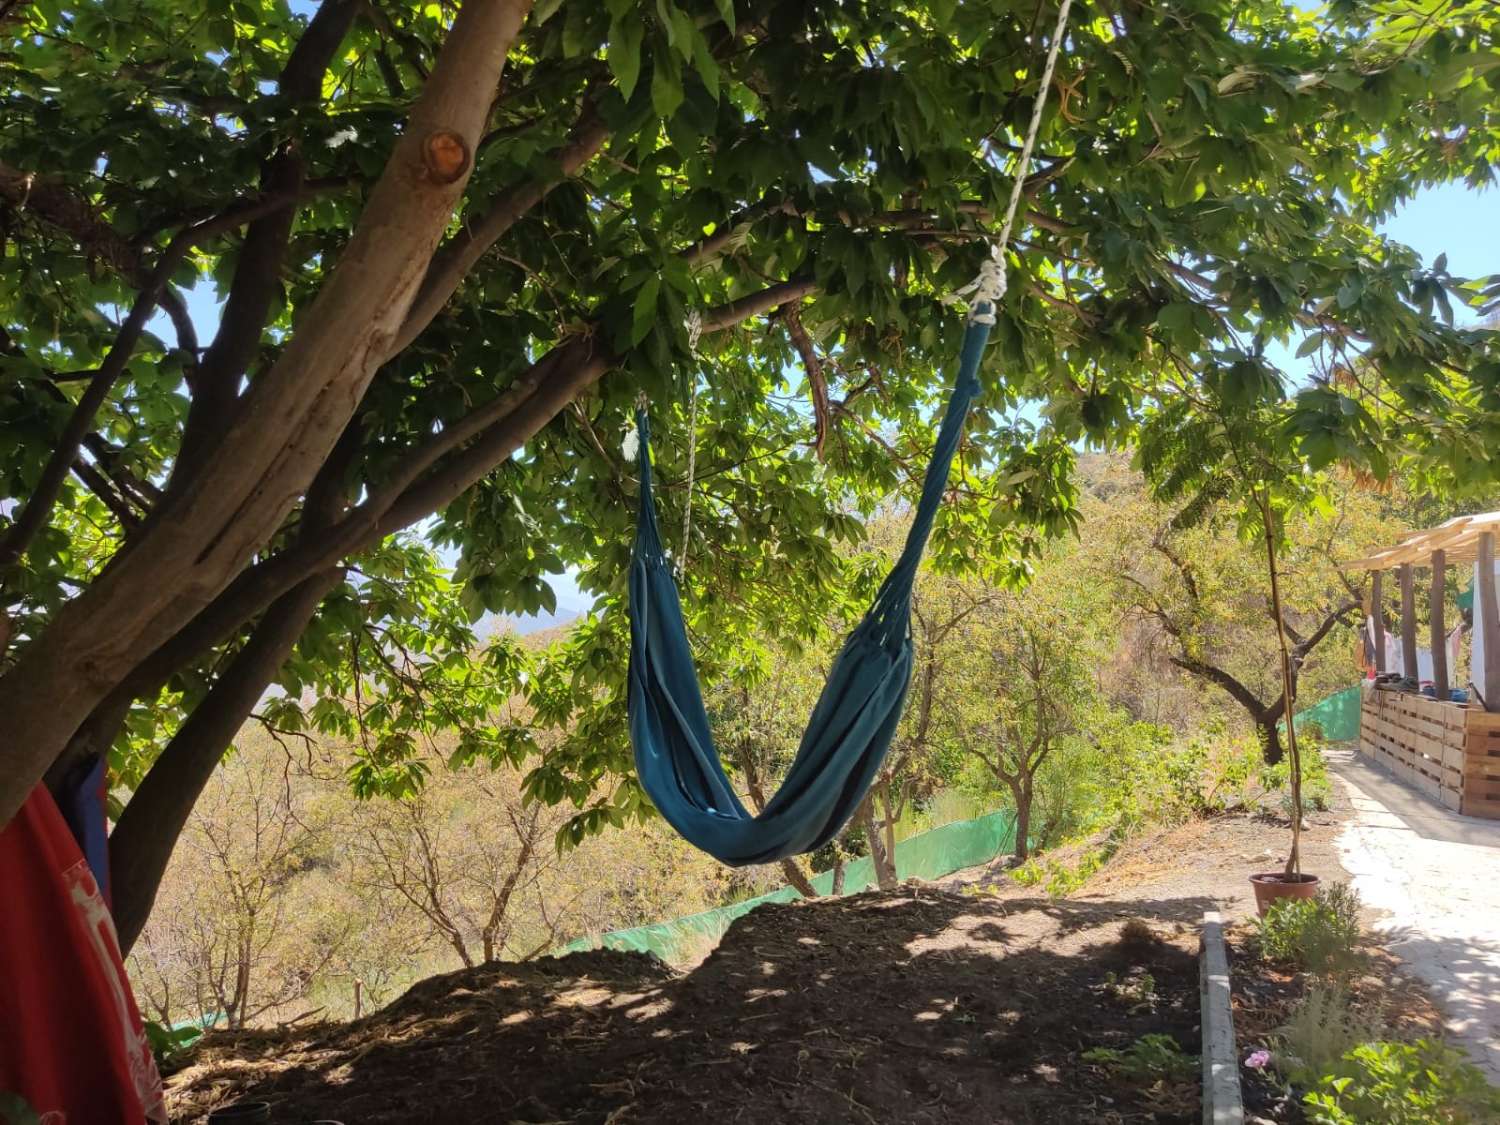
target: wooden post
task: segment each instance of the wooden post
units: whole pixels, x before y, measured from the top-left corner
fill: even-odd
[[[1416,637],[1416,624],[1413,568],[1410,563],[1401,565],[1399,573],[1401,596],[1401,633],[1403,654],[1403,676],[1415,682],[1419,677]]]
[[[1449,701],[1449,670],[1447,666],[1446,634],[1444,616],[1446,585],[1446,552],[1438,548],[1431,555],[1431,583],[1430,600],[1431,644],[1435,698],[1441,702]]]
[[[1483,532],[1479,538],[1477,556],[1478,573],[1476,580],[1476,629],[1482,630],[1484,667],[1479,674],[1483,682],[1480,686],[1486,711],[1500,710],[1500,605],[1497,605],[1494,565],[1494,532]]]
[[[1375,652],[1375,666],[1377,675],[1387,671],[1385,657],[1385,635],[1383,613],[1383,571],[1375,570],[1372,577],[1371,614],[1373,625],[1373,641]]]

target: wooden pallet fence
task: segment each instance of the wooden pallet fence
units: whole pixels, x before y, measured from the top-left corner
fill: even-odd
[[[1366,691],[1362,700],[1359,751],[1362,756],[1426,796],[1461,814],[1500,819],[1500,714],[1491,714],[1477,707],[1438,702],[1424,696],[1392,691]]]

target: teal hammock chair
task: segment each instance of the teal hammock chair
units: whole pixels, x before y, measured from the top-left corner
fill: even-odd
[[[1007,210],[989,262],[968,289],[974,295],[955,380],[905,545],[869,611],[845,642],[809,722],[793,764],[780,787],[757,816],[740,802],[715,750],[684,624],[677,586],[661,545],[652,490],[649,421],[644,407],[637,411],[640,507],[629,582],[631,645],[628,684],[629,725],[640,782],[666,820],[690,842],[727,864],[738,866],[767,862],[816,849],[832,840],[858,807],[877,774],[899,723],[913,666],[910,618],[913,585],[978,384],[977,369],[1007,281],[1004,259],[1072,0],[1062,0],[1012,184]]]
[[[644,408],[637,412],[641,498],[629,585],[631,648],[629,671],[629,724],[640,781],[665,819],[686,839],[725,863],[736,866],[766,862],[817,849],[832,839],[854,812],[878,772],[899,722],[912,670],[912,645],[909,626],[913,585],[978,383],[977,371],[992,321],[988,305],[981,305],[965,333],[956,381],[944,416],[906,543],[869,611],[848,638],[835,662],[784,782],[759,815],[752,815],[737,797],[715,749],[685,629],[677,587],[659,536],[652,487],[649,424]]]

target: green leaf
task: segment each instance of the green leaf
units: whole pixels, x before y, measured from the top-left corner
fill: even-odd
[[[643,24],[638,17],[627,16],[616,19],[611,27],[607,50],[607,62],[623,97],[629,100],[635,88],[640,73]]]
[[[646,337],[655,325],[657,313],[657,300],[660,289],[661,280],[659,275],[652,275],[642,285],[637,293],[633,306],[632,329],[630,337],[631,346],[636,346]]]
[[[670,119],[685,99],[679,64],[675,56],[660,50],[656,55],[653,70],[651,91],[653,107],[662,119]]]
[[[1304,358],[1318,351],[1322,346],[1324,338],[1322,333],[1312,333],[1306,337],[1295,353],[1296,358]]]
[[[723,22],[727,27],[733,29],[736,25],[734,10],[733,0],[715,0],[718,11]]]
[[[1192,329],[1194,312],[1197,306],[1191,303],[1173,302],[1163,307],[1157,314],[1156,323],[1169,332],[1176,334]]]
[[[694,66],[712,98],[717,101],[720,95],[720,80],[721,72],[718,62],[713,58],[706,38],[694,28],[692,42]]]

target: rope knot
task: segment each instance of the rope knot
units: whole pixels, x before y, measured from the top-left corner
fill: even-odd
[[[690,351],[695,353],[698,348],[702,332],[702,319],[701,312],[695,308],[689,310],[685,319],[685,324]]]
[[[970,309],[969,319],[970,323],[996,325],[996,312],[1008,289],[1008,272],[1003,253],[998,245],[992,245],[990,258],[982,264],[976,277],[951,295],[950,302],[957,303],[966,299]]]

